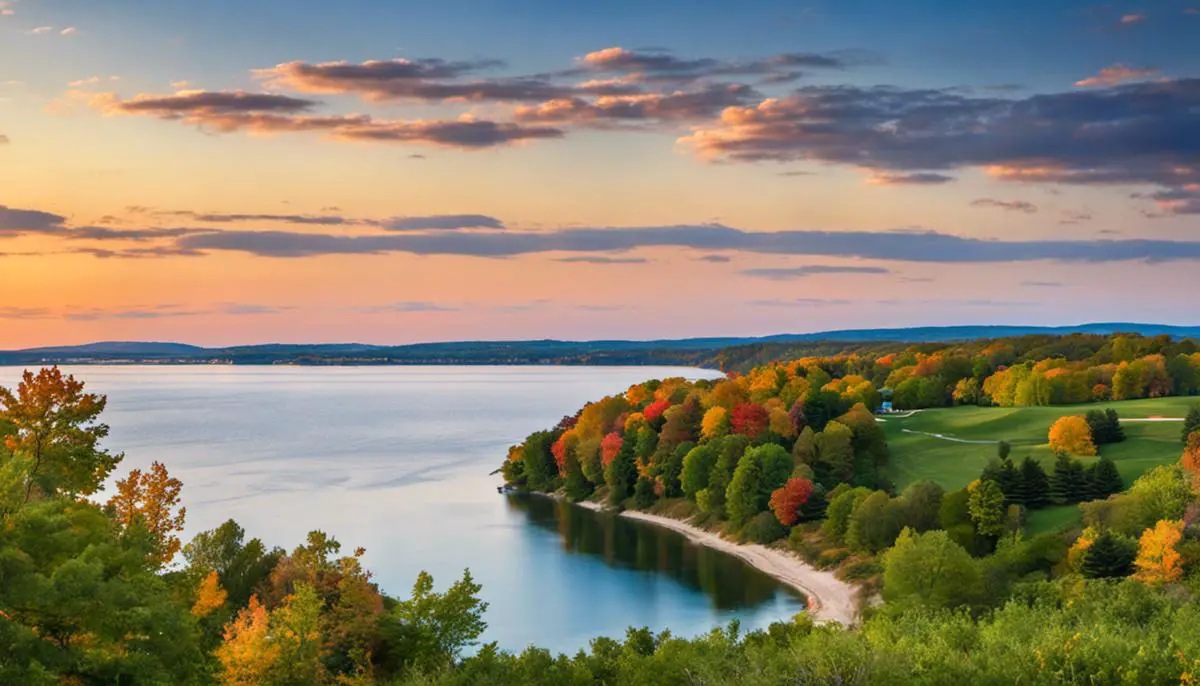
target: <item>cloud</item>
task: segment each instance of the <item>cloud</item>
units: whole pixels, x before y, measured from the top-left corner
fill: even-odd
[[[766,299],[752,300],[744,303],[751,306],[770,307],[818,307],[845,306],[854,304],[852,300],[840,299],[799,298],[793,299]]]
[[[867,183],[873,185],[939,185],[953,182],[957,179],[952,176],[932,172],[898,173],[875,172],[867,178]]]
[[[0,306],[0,319],[18,320],[27,319],[49,319],[57,316],[48,308],[32,307],[22,307]]]
[[[1068,225],[1072,225],[1090,221],[1093,217],[1089,212],[1083,211],[1063,211],[1063,217],[1059,222],[1059,224]]]
[[[732,261],[731,257],[724,255],[705,255],[695,258],[698,261],[713,263],[728,263]]]
[[[1117,85],[1125,82],[1146,80],[1159,75],[1159,70],[1150,68],[1136,68],[1128,67],[1122,64],[1115,64],[1109,67],[1102,68],[1098,74],[1076,82],[1075,87],[1105,87]]]
[[[40,26],[30,30],[28,33],[35,35],[42,35],[52,33],[55,27],[49,26]]]
[[[952,90],[908,89],[892,87],[812,86],[801,88],[786,98],[769,98],[753,106],[726,108],[716,122],[699,126],[679,141],[707,159],[747,163],[813,161],[854,166],[878,173],[924,173],[978,167],[999,180],[1032,183],[1107,184],[1153,184],[1172,187],[1200,180],[1200,79],[1190,78],[1125,84],[1116,87],[1034,95],[1018,99],[972,96]]]
[[[232,303],[219,303],[211,306],[187,308],[179,304],[168,303],[121,309],[111,309],[89,308],[69,310],[59,315],[70,321],[131,320],[147,320],[202,316],[207,315],[265,315],[281,313],[293,308],[267,305]]]
[[[66,218],[60,215],[34,210],[18,209],[0,205],[0,236],[11,235],[29,232],[40,232],[51,233],[63,231]]]
[[[761,96],[749,86],[741,84],[709,84],[697,90],[657,94],[605,96],[589,100],[576,97],[552,100],[533,106],[523,106],[516,109],[515,116],[518,121],[581,125],[603,127],[606,123],[628,121],[684,122],[711,118],[727,107],[745,104]]]
[[[116,240],[122,240],[140,242],[166,239],[199,233],[212,232],[212,229],[183,227],[163,228],[113,228],[98,226],[82,226],[73,228],[61,234],[62,237],[73,240],[91,240],[95,241]]]
[[[99,259],[147,259],[171,257],[197,257],[202,256],[206,253],[191,249],[168,246],[160,246],[120,249],[94,248],[79,248],[69,251],[74,254],[90,255]]]
[[[140,95],[125,101],[111,93],[91,98],[89,105],[109,115],[138,115],[178,121],[222,133],[241,131],[259,134],[321,132],[336,140],[370,142],[411,143],[463,149],[481,149],[505,145],[526,140],[560,138],[565,132],[556,128],[476,119],[468,115],[452,120],[378,120],[366,115],[351,114],[322,116],[305,114],[319,103],[284,95],[235,91],[187,91],[169,95]]]
[[[1020,285],[1029,287],[1048,288],[1058,288],[1063,287],[1063,283],[1055,281],[1039,281],[1034,280],[1030,281],[1022,281]]]
[[[1189,215],[1200,214],[1200,183],[1196,183],[1152,193],[1148,197],[1153,200],[1162,214],[1167,215]]]
[[[868,274],[875,275],[892,273],[888,269],[880,267],[858,266],[809,265],[786,268],[763,268],[747,269],[739,272],[743,275],[774,280],[791,280],[804,278],[815,275],[834,274]]]
[[[399,302],[365,308],[363,311],[370,313],[401,313],[424,312],[455,312],[460,310],[459,307],[425,301],[403,301]]]
[[[382,228],[392,231],[455,230],[469,228],[504,229],[505,225],[500,220],[490,216],[473,214],[463,215],[438,215],[399,217],[392,218],[378,223]]]
[[[1133,13],[1124,15],[1119,19],[1119,24],[1124,25],[1132,25],[1141,23],[1146,20],[1146,15]]]
[[[563,229],[537,232],[513,231],[477,233],[444,232],[425,234],[348,236],[278,231],[225,231],[187,235],[176,238],[175,247],[206,251],[232,251],[272,257],[299,257],[319,255],[407,253],[421,255],[456,255],[494,258],[551,252],[612,253],[655,247],[679,247],[700,250],[725,250],[758,253],[937,263],[993,263],[1039,261],[1088,262],[1200,260],[1200,242],[1153,239],[1012,241],[988,240],[922,230],[884,231],[852,231],[790,230],[770,232],[751,232],[716,224],[643,227]]]
[[[646,79],[680,81],[729,76],[765,76],[784,81],[796,76],[796,69],[838,69],[878,62],[878,58],[871,53],[850,51],[823,54],[807,52],[784,53],[761,59],[737,61],[708,58],[680,58],[665,50],[632,50],[620,47],[611,47],[587,53],[577,61],[583,70],[608,73],[636,74]]]
[[[76,34],[79,31],[74,27],[67,27],[58,32],[63,36],[68,36]]]
[[[988,198],[980,198],[971,202],[971,205],[975,207],[996,208],[1011,211],[1018,211],[1028,213],[1037,213],[1037,207],[1033,204],[1026,201],[1007,201]]]
[[[565,263],[600,264],[642,264],[648,262],[646,258],[629,257],[625,258],[621,257],[591,256],[574,256],[570,257],[560,258],[554,261]]]

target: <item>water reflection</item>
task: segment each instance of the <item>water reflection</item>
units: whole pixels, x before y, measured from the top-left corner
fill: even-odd
[[[542,496],[513,494],[507,497],[509,509],[522,513],[535,527],[557,532],[565,552],[600,557],[611,567],[665,575],[690,588],[702,591],[716,610],[738,610],[776,601],[781,590],[799,602],[801,596],[770,577],[733,556],[693,543],[681,534],[610,513],[598,512]]]

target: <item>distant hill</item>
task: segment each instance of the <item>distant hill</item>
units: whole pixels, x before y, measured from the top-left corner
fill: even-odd
[[[1034,335],[1096,334],[1127,333],[1178,338],[1200,338],[1200,326],[1188,327],[1138,323],[1092,323],[1060,327],[993,325],[836,330],[801,334],[782,334],[759,337],[719,337],[683,339],[571,341],[553,340],[436,342],[393,346],[362,344],[268,344],[211,348],[168,342],[101,342],[83,345],[45,347],[0,352],[0,365],[63,363],[147,363],[170,364],[205,363],[254,364],[560,364],[627,365],[680,364],[723,367],[728,360],[722,351],[761,348],[758,357],[782,350],[800,354],[833,354],[848,346],[882,343],[930,343]]]

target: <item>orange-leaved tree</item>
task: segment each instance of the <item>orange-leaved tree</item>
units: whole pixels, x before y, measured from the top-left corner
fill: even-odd
[[[808,501],[813,491],[813,483],[807,479],[799,478],[790,478],[784,485],[773,492],[770,499],[770,507],[779,522],[785,526],[792,526],[798,521],[800,508]]]
[[[1185,448],[1181,458],[1181,466],[1194,475],[1200,476],[1200,430],[1191,432],[1188,436]]]
[[[1054,423],[1049,432],[1049,443],[1052,450],[1057,454],[1064,454],[1082,456],[1093,456],[1098,453],[1092,437],[1090,428],[1084,417],[1076,415],[1061,417]]]
[[[1153,528],[1146,529],[1140,537],[1138,555],[1135,561],[1137,571],[1134,576],[1148,585],[1156,585],[1177,580],[1182,574],[1180,553],[1176,549],[1176,545],[1182,539],[1183,520],[1159,520]]]
[[[161,564],[167,564],[181,548],[181,542],[175,534],[183,530],[187,508],[179,507],[182,483],[169,475],[164,465],[154,461],[149,472],[143,472],[139,469],[132,470],[127,478],[117,482],[117,493],[107,502],[106,509],[112,518],[125,529],[137,524],[144,528],[151,536],[155,549],[155,559]]]
[[[220,583],[219,576],[216,571],[211,571],[202,581],[197,590],[196,599],[191,610],[192,615],[198,617],[207,616],[223,606],[227,598],[227,593]]]
[[[221,683],[240,686],[253,686],[264,683],[274,668],[280,656],[281,648],[271,638],[270,616],[266,607],[259,602],[257,596],[252,596],[248,605],[239,612],[236,618],[226,626],[223,643],[216,649],[215,656],[222,666]]]

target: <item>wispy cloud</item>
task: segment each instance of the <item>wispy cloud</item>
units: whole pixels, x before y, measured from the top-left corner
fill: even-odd
[[[1135,68],[1126,66],[1122,64],[1116,64],[1102,69],[1098,74],[1078,81],[1073,85],[1077,87],[1106,87],[1132,81],[1139,81],[1153,78],[1159,76],[1159,70],[1151,68]]]
[[[743,275],[774,280],[790,280],[806,278],[810,276],[832,274],[878,275],[892,273],[884,267],[860,266],[808,265],[795,267],[781,268],[761,268],[747,269],[739,272]]]
[[[992,208],[1029,213],[1034,213],[1038,211],[1036,205],[1026,201],[1007,201],[988,198],[980,198],[971,202],[971,206],[978,207]]]
[[[573,256],[571,257],[559,258],[554,261],[565,263],[592,264],[600,265],[605,264],[642,264],[647,262],[646,258],[630,257],[583,256]]]
[[[1145,21],[1147,17],[1145,14],[1135,13],[1122,15],[1119,20],[1119,24],[1125,26],[1139,24]]]
[[[867,184],[884,186],[895,185],[939,185],[954,182],[955,178],[949,175],[931,172],[897,173],[875,172],[866,178]]]

